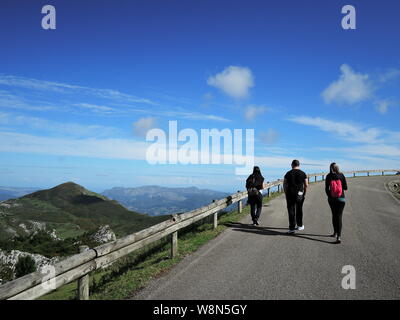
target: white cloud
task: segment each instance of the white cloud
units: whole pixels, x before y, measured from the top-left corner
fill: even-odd
[[[354,104],[371,98],[373,88],[369,80],[369,76],[366,74],[357,73],[352,70],[351,67],[344,63],[340,68],[341,72],[340,78],[336,81],[332,82],[322,93],[322,96],[325,102],[329,104],[333,102],[349,104]]]
[[[236,98],[243,98],[248,96],[250,88],[254,86],[254,78],[250,69],[245,67],[231,66],[225,68],[222,72],[208,78],[207,83],[208,85],[213,86],[221,90],[230,96]]]
[[[22,126],[39,130],[42,132],[50,132],[58,134],[79,137],[103,137],[117,134],[120,130],[117,128],[99,125],[87,125],[75,123],[59,122],[37,117],[26,116],[9,113],[0,112],[0,124],[14,127],[17,126]]]
[[[262,114],[266,112],[267,110],[268,109],[264,106],[258,106],[250,105],[245,108],[244,113],[245,118],[250,121],[255,119],[257,116]]]
[[[155,128],[156,124],[156,119],[153,117],[145,117],[139,119],[135,122],[133,124],[133,132],[135,136],[141,137],[145,137],[148,131],[151,129]]]
[[[76,92],[92,95],[100,98],[104,98],[118,100],[128,102],[143,103],[145,104],[156,105],[158,104],[148,99],[138,97],[120,92],[116,90],[108,89],[102,89],[63,83],[51,81],[47,81],[15,76],[11,75],[0,75],[0,84],[9,86],[14,87],[20,87],[33,90],[52,91],[56,92],[69,93],[78,93]]]
[[[95,112],[104,113],[111,113],[116,111],[116,109],[110,107],[99,105],[90,104],[86,103],[77,103],[79,104],[74,104],[74,105],[82,108],[91,110]]]
[[[362,129],[359,125],[343,122],[337,122],[317,117],[314,118],[305,116],[301,116],[299,117],[292,117],[287,120],[301,124],[315,127],[323,131],[329,132],[337,135],[338,137],[348,141],[363,143],[382,143],[383,141],[382,136],[384,132],[377,128]]]
[[[400,76],[400,70],[398,69],[393,68],[388,71],[384,73],[379,76],[379,81],[384,83],[394,79]]]
[[[385,100],[381,101],[377,101],[376,104],[376,109],[379,113],[384,114],[386,114],[388,111],[388,109],[391,104],[389,101]]]
[[[94,158],[111,159],[146,160],[146,150],[148,146],[145,142],[141,142],[125,139],[104,139],[90,138],[80,139],[66,138],[44,137],[27,134],[8,132],[0,132],[0,152],[7,152],[45,154],[68,156],[78,156]]]
[[[37,103],[30,103],[17,96],[14,95],[6,91],[2,90],[0,90],[0,107],[2,108],[15,109],[33,111],[43,111],[56,110],[57,108],[53,106],[49,105],[37,105]]]
[[[267,132],[260,132],[259,137],[260,141],[266,144],[272,144],[278,141],[279,136],[278,132],[275,130],[270,128]]]

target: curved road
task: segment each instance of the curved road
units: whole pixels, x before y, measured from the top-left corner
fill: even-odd
[[[304,220],[305,230],[297,232],[295,236],[286,234],[288,223],[284,195],[274,199],[263,210],[259,226],[250,226],[251,220],[249,216],[237,223],[194,253],[183,260],[166,275],[153,281],[144,289],[131,299],[176,299],[180,300],[215,299],[400,299],[400,202],[392,197],[385,187],[385,183],[397,177],[377,177],[348,178],[349,189],[346,194],[347,200],[343,218],[342,244],[332,244],[334,239],[327,236],[332,233],[331,216],[324,191],[324,184],[320,182],[311,184],[304,206]],[[354,266],[356,273],[356,289],[343,289],[341,285],[344,275],[341,268],[346,265]]]

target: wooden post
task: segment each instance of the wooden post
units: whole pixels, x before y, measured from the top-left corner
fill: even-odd
[[[241,213],[242,211],[242,205],[243,207],[242,202],[242,200],[239,200],[238,203],[238,213]],[[237,192],[240,193],[240,191]]]
[[[382,176],[384,176],[384,172],[382,170]]]
[[[368,171],[367,174],[368,178],[370,174]]]
[[[176,231],[171,234],[171,258],[173,258],[177,256],[178,250],[178,232]]]
[[[270,197],[270,188],[268,188],[267,191],[267,197]]]
[[[315,176],[315,182],[317,182],[317,176]]]
[[[355,171],[353,174],[353,177],[357,176],[356,175]]]
[[[176,231],[171,234],[171,254],[170,252],[171,258],[173,258],[177,255],[178,251],[178,231]],[[174,222],[177,220],[177,214],[172,214],[171,217]]]
[[[277,188],[278,186],[278,193],[280,193],[280,184],[278,184]]]
[[[325,179],[325,175],[322,175],[322,181],[326,180]]]
[[[81,300],[89,300],[89,274],[87,274],[78,279],[78,299]],[[81,253],[85,251],[89,250],[89,247],[85,245],[81,245],[83,246],[79,246],[79,252]]]
[[[215,212],[214,215],[213,225],[213,229],[216,229],[218,225],[218,212]]]

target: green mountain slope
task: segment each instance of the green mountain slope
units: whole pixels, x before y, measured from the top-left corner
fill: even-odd
[[[128,210],[117,202],[99,194],[90,191],[79,185],[72,182],[68,182],[50,189],[38,191],[27,195],[17,199],[11,199],[0,203],[0,239],[6,239],[16,235],[26,235],[33,231],[44,228],[50,230],[55,230],[56,237],[63,238],[73,237],[107,224],[111,227],[118,237],[141,230],[169,218],[167,216],[153,217]]]

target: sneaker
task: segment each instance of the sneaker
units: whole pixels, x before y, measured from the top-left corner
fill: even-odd
[[[257,225],[258,227],[259,224],[257,220],[255,220],[255,225]]]
[[[332,233],[334,234],[330,235],[330,237],[335,237],[333,238],[337,237],[337,234],[336,233]]]
[[[338,244],[342,243],[341,242],[341,238],[342,237],[338,236],[336,242]]]
[[[294,234],[295,232],[295,230],[290,230],[286,233],[290,234]]]
[[[303,226],[300,226],[296,229],[300,231],[304,230],[304,224]]]

